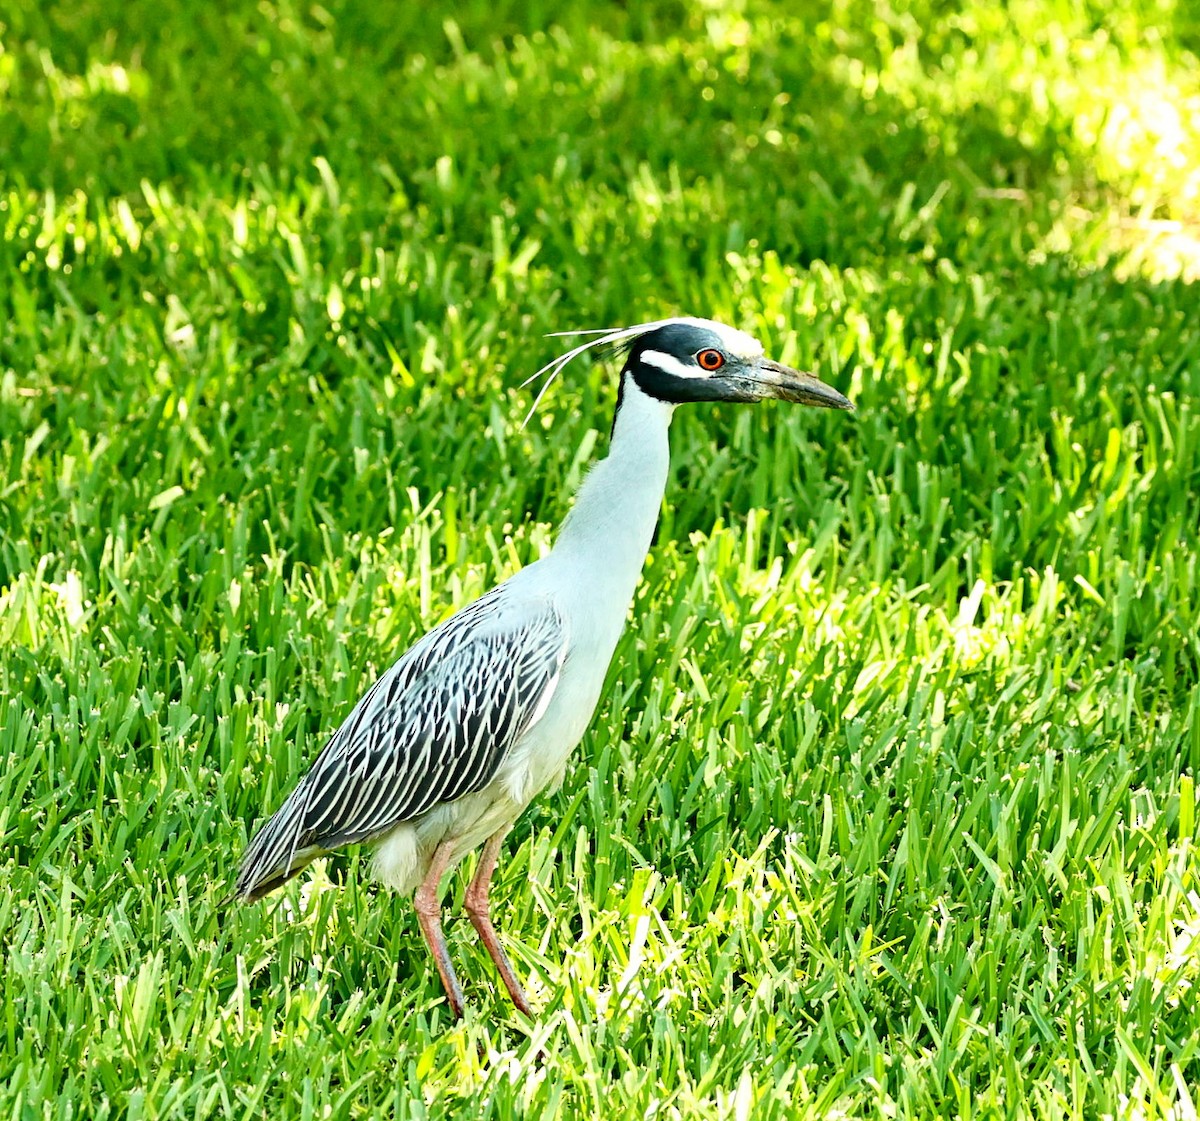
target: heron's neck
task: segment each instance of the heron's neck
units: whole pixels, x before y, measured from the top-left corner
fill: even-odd
[[[674,407],[644,394],[625,373],[608,456],[593,467],[580,488],[573,507],[558,536],[551,556],[566,561],[581,583],[590,583],[596,595],[620,599],[622,616],[634,593],[657,523],[669,467],[668,431]]]

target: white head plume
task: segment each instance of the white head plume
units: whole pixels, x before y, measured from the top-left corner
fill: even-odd
[[[716,322],[692,317],[672,317],[620,328],[576,330],[550,333],[549,337],[570,337],[593,336],[552,360],[521,383],[523,388],[543,375],[546,376],[523,423],[522,429],[528,424],[553,381],[572,360],[593,348],[620,343],[668,325],[678,323],[688,323],[713,329],[737,339],[739,343],[748,344],[761,352],[761,348],[756,341],[743,333]]]

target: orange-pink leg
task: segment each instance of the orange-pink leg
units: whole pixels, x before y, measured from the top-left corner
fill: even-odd
[[[525,1014],[532,1017],[533,1013],[523,989],[500,942],[490,918],[489,889],[491,879],[495,869],[500,848],[508,831],[507,827],[490,837],[482,851],[476,872],[465,894],[464,905],[471,922],[492,959],[515,1006]]]
[[[463,1016],[464,1002],[462,990],[455,973],[441,925],[440,882],[454,854],[454,844],[448,841],[443,843],[434,851],[427,875],[414,894],[414,907],[421,928],[437,967],[453,1015],[457,1019]]]

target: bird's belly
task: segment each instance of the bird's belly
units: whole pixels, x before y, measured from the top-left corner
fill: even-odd
[[[399,825],[376,843],[372,870],[377,878],[394,889],[406,894],[411,893],[425,878],[434,851],[445,842],[453,842],[449,868],[495,833],[511,825],[524,807],[511,802],[501,783],[494,781],[486,787],[452,802],[439,804],[419,817]]]

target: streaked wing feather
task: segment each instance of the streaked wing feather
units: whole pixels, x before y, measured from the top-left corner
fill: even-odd
[[[330,739],[306,776],[249,845],[238,880],[237,893],[251,898],[300,868],[317,853],[375,837],[443,802],[453,801],[488,785],[508,751],[544,712],[565,658],[566,633],[563,619],[548,601],[523,601],[521,610],[513,610],[497,588],[432,631],[378,679]]]

